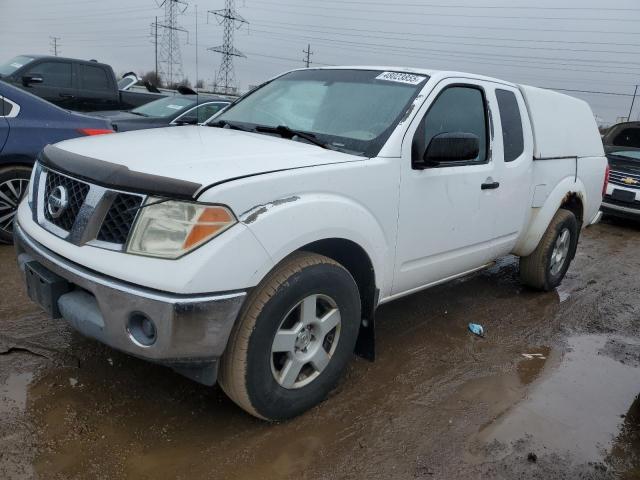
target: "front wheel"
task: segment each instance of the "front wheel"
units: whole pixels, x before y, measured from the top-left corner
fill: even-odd
[[[553,218],[535,250],[528,256],[520,258],[520,277],[523,284],[539,290],[549,291],[558,286],[564,277],[576,252],[578,240],[578,223],[574,213],[560,208]]]
[[[32,168],[19,166],[6,167],[0,170],[0,242],[11,243],[13,238],[13,228],[15,216],[20,202],[28,190],[28,186]]]
[[[358,288],[353,278],[345,268],[329,258],[314,253],[298,252],[282,262],[252,291],[231,336],[220,366],[219,384],[232,400],[252,415],[270,421],[284,420],[298,415],[322,401],[338,382],[353,352],[359,329],[361,308]]]

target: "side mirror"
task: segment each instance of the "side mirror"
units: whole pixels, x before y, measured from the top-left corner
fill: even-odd
[[[32,74],[30,75],[25,75],[21,78],[23,86],[28,86],[32,84],[39,84],[43,83],[44,80],[42,76],[38,74]]]
[[[434,166],[442,163],[466,161],[475,159],[479,154],[479,137],[471,133],[457,132],[448,133],[448,132],[434,136],[427,147],[423,157],[424,162],[428,166]]]

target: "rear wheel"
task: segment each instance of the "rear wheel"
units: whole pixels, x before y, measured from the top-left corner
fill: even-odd
[[[558,286],[564,277],[576,252],[578,239],[578,223],[574,214],[568,210],[560,209],[553,218],[546,231],[535,250],[528,256],[520,258],[520,275],[522,283],[533,288],[545,291],[549,291]]]
[[[20,202],[28,190],[28,185],[31,173],[31,169],[27,167],[16,166],[0,169],[0,241],[8,243],[11,243],[13,238],[13,225],[18,206]]]
[[[300,414],[322,401],[338,382],[353,352],[360,324],[360,299],[357,285],[348,271],[338,263],[326,257],[311,253],[301,252],[293,255],[276,267],[250,295],[239,320],[230,337],[229,344],[221,362],[219,383],[232,400],[252,415],[271,421],[284,420]]]

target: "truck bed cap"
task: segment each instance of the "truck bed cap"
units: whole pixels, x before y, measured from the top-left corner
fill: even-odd
[[[602,143],[597,125],[590,107],[585,101],[550,90],[522,85],[518,85],[527,105],[534,137],[534,158],[541,159],[604,156]]]

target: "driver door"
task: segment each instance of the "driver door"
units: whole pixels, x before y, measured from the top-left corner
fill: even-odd
[[[495,198],[496,171],[491,149],[493,137],[490,112],[494,98],[491,86],[480,81],[453,78],[441,81],[432,91],[416,116],[403,141],[397,248],[393,295],[399,295],[431,285],[482,266],[494,259],[495,220],[498,213]],[[428,165],[423,162],[424,154],[432,138],[440,133],[471,133],[479,138],[479,153],[475,159]]]

